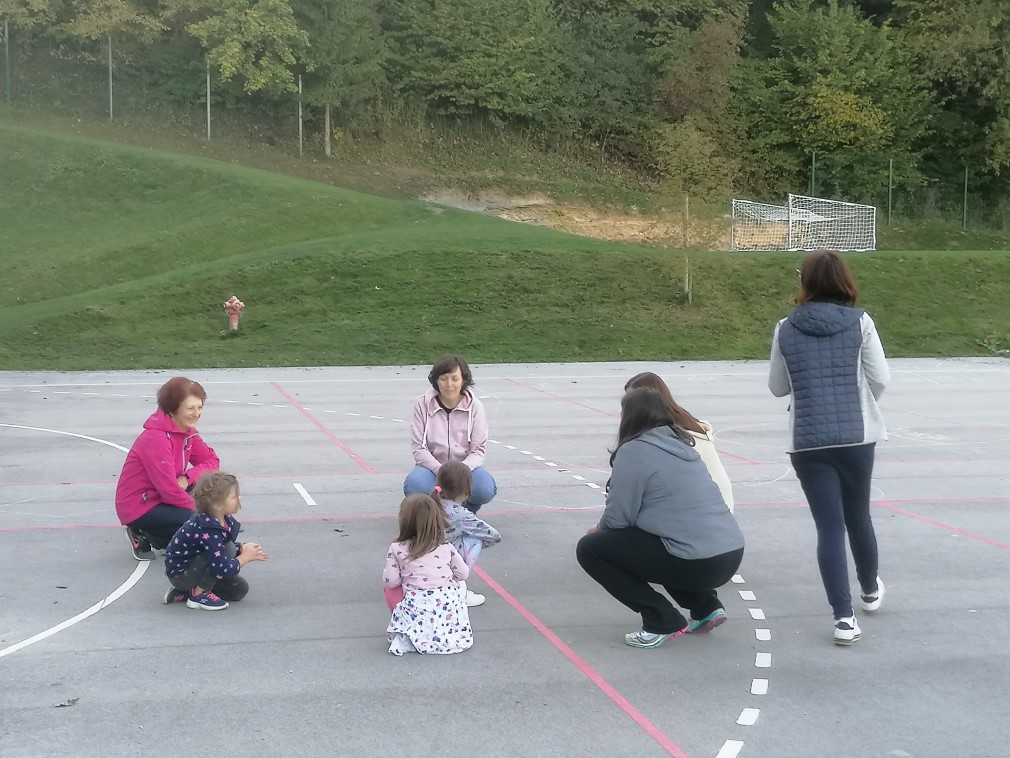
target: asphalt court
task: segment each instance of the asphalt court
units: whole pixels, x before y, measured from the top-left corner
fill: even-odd
[[[786,454],[786,402],[767,393],[765,362],[473,365],[491,426],[487,465],[497,479],[500,494],[480,513],[503,533],[503,543],[483,553],[474,585],[489,601],[471,612],[476,645],[461,655],[392,657],[386,651],[380,575],[410,459],[407,423],[413,399],[426,389],[427,367],[247,369],[180,372],[203,383],[209,394],[200,432],[242,484],[244,538],[262,542],[271,560],[246,567],[251,595],[220,614],[159,604],[166,585],[161,561],[140,565],[133,560],[115,516],[112,496],[123,458],[154,406],[153,394],[174,372],[0,373],[0,756],[126,756],[158,749],[201,756],[229,752],[284,756],[488,755],[757,757],[950,756],[985,758],[1005,755],[1005,683],[1010,674],[1008,572],[1010,568],[1010,362],[994,359],[892,360],[893,382],[881,400],[891,437],[878,447],[873,496],[887,604],[875,617],[860,616],[863,639],[847,650],[831,644],[831,615],[816,571],[814,528]],[[731,621],[709,635],[679,638],[656,650],[633,650],[622,643],[638,620],[581,572],[574,558],[574,543],[600,515],[623,383],[642,369],[659,372],[685,407],[714,425],[748,545],[738,577],[719,592]]]

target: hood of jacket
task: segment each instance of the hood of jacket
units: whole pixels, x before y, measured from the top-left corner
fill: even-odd
[[[636,439],[653,446],[669,454],[686,461],[694,461],[699,459],[700,455],[694,448],[680,439],[671,428],[664,426],[649,430],[641,434]]]
[[[432,389],[425,393],[427,414],[432,415],[442,408],[439,402],[439,394],[437,390]],[[473,403],[473,397],[469,387],[461,392],[461,398],[459,403],[453,410],[469,411]]]
[[[807,335],[817,337],[831,336],[844,330],[860,320],[865,311],[861,309],[829,302],[807,302],[794,309],[787,317],[788,322],[801,332]]]

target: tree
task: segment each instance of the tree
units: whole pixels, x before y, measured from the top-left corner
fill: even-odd
[[[326,156],[331,155],[331,109],[335,110],[339,123],[349,127],[362,122],[368,105],[378,97],[384,81],[385,46],[378,19],[370,0],[298,0],[295,9],[298,24],[308,32],[308,45],[304,58],[312,72],[306,78],[305,99],[308,104],[324,107],[324,135]]]
[[[832,170],[821,191],[849,199],[870,199],[876,190],[887,187],[887,158],[905,159],[901,165],[916,164],[936,109],[926,82],[916,77],[911,57],[888,25],[876,26],[851,6],[832,0],[823,5],[812,0],[789,0],[777,5],[768,17],[771,57],[750,61],[742,68],[735,89],[734,107],[748,129],[743,158],[755,171],[768,168],[779,190],[805,186],[802,176],[812,153],[824,154]],[[897,177],[901,183],[915,184],[920,178],[912,171]]]
[[[308,34],[298,27],[289,0],[215,0],[207,17],[188,26],[188,31],[199,40],[207,51],[210,62],[218,69],[223,80],[241,79],[245,93],[296,91],[294,69],[308,42]]]

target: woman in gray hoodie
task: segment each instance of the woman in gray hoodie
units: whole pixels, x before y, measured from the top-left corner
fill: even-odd
[[[642,616],[642,629],[624,636],[627,645],[640,648],[656,648],[672,636],[712,630],[727,619],[715,589],[728,582],[740,566],[744,549],[744,536],[695,447],[692,436],[677,426],[665,400],[656,390],[634,389],[624,395],[617,445],[611,456],[612,473],[604,512],[599,522],[577,543],[577,559],[585,571],[619,601]],[[691,622],[663,595],[651,587],[649,583],[662,585],[678,605],[690,611]]]

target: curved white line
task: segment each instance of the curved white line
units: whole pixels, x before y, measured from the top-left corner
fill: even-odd
[[[138,564],[128,579],[121,584],[117,589],[95,604],[77,615],[16,644],[0,649],[0,658],[6,656],[58,633],[97,613],[117,600],[134,586],[149,568],[151,561],[143,561]],[[85,435],[65,431],[10,424],[0,424],[0,427],[14,428],[52,433],[84,439],[106,445],[128,453],[128,449],[109,441]]]

